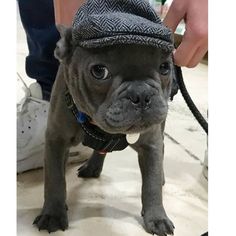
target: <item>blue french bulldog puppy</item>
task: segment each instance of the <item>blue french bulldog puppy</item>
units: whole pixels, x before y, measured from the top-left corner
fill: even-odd
[[[162,185],[164,181],[163,164],[164,147],[163,140],[163,134],[168,108],[168,100],[170,96],[173,82],[173,66],[172,57],[173,43],[171,31],[164,26],[154,11],[146,1],[140,0],[88,0],[78,11],[75,17],[72,28],[57,27],[61,34],[61,39],[57,44],[55,55],[61,63],[59,69],[51,97],[46,137],[45,154],[45,199],[42,211],[33,223],[40,229],[45,229],[49,232],[68,229],[66,197],[65,165],[69,148],[81,142],[94,149],[93,155],[78,171],[78,177],[98,177],[101,173],[105,156],[107,152],[123,149],[129,145],[137,151],[139,164],[142,176],[142,213],[146,230],[150,233],[161,236],[174,233],[174,225],[168,217],[163,206],[162,197]]]

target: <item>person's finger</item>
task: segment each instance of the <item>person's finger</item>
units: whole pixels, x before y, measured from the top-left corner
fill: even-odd
[[[194,45],[193,43],[194,43],[193,41],[189,40],[184,37],[183,40],[179,46],[176,50],[174,54],[174,63],[179,66],[185,66],[189,63],[196,52],[198,48],[198,45]]]
[[[185,16],[186,10],[185,12],[185,7],[182,3],[181,1],[173,1],[173,2],[170,7],[165,18],[164,17],[163,23],[174,32],[175,32],[176,29],[179,23]]]
[[[193,56],[189,62],[186,66],[189,68],[193,68],[194,67],[199,63],[206,53],[208,49],[208,48],[207,44],[206,46],[202,46],[198,47],[197,51],[195,52]]]

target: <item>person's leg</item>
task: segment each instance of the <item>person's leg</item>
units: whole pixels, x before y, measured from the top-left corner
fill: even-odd
[[[27,92],[17,105],[17,172],[20,173],[32,169],[38,168],[43,166],[43,157],[45,138],[45,132],[47,124],[47,117],[49,106],[49,100],[53,83],[54,83],[59,63],[54,57],[54,51],[56,44],[60,37],[55,25],[53,0],[18,0],[19,10],[22,23],[26,33],[29,52],[29,54],[26,59],[26,72],[28,76],[36,80],[38,83],[31,84],[29,88],[26,87],[21,77],[18,82],[18,83],[23,90]],[[84,161],[90,156],[91,150],[81,146],[70,149],[69,162],[74,161]],[[41,89],[42,87],[43,99],[42,101]]]
[[[41,86],[43,94],[43,99],[49,100],[51,91],[56,75],[59,63],[54,56],[54,51],[56,44],[60,37],[55,25],[54,11],[53,0],[18,0],[20,14],[22,23],[26,33],[29,52],[29,54],[26,58],[26,72],[29,77],[36,79]]]

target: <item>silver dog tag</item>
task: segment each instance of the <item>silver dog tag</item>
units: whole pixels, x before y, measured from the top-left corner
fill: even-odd
[[[140,134],[138,133],[134,134],[128,134],[126,135],[126,139],[129,144],[133,144],[136,143],[139,138]]]

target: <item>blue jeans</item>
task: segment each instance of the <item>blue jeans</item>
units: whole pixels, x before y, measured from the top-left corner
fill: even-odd
[[[25,68],[28,76],[37,80],[37,82],[41,85],[43,93],[43,99],[48,100],[50,99],[51,90],[55,79],[58,68],[59,62],[54,56],[54,50],[57,42],[60,38],[59,32],[57,30],[55,26],[54,9],[53,0],[18,0],[18,2],[21,20],[26,33],[28,46],[29,54],[26,58]]]

